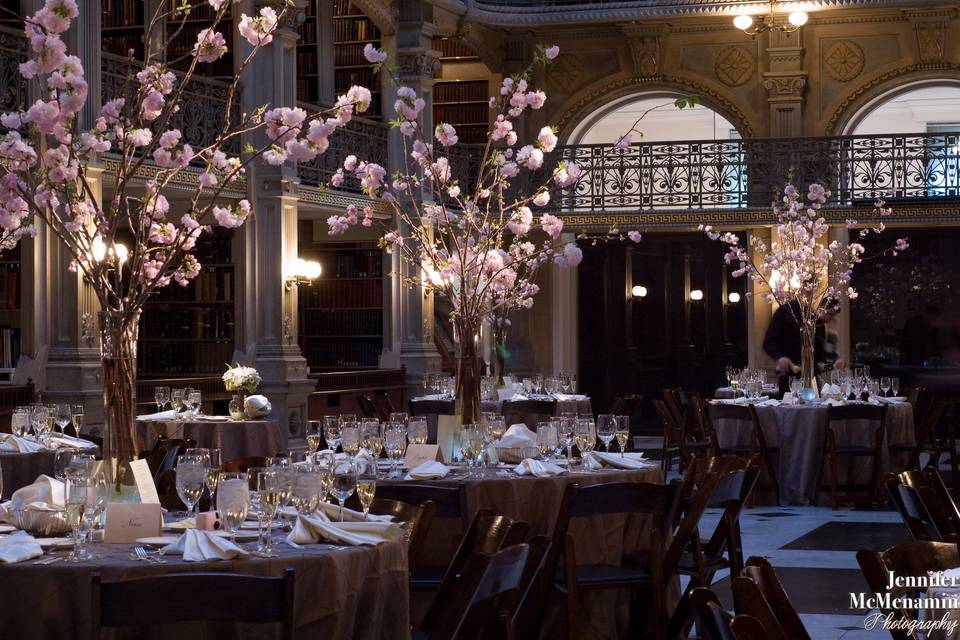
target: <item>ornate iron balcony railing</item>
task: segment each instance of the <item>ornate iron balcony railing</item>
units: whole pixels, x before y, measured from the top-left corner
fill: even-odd
[[[27,60],[27,43],[23,31],[2,27],[0,31],[0,111],[5,112],[25,109],[27,98],[27,81],[19,72],[19,65]]]
[[[383,123],[358,117],[353,117],[347,127],[337,130],[330,138],[330,145],[326,152],[318,156],[312,161],[299,163],[298,170],[300,179],[303,184],[314,186],[326,185],[331,177],[342,164],[346,157],[353,154],[362,159],[387,167],[387,145],[388,127]],[[348,180],[340,189],[344,191],[359,193],[360,189],[356,181]],[[315,105],[301,105],[311,113],[320,109]]]

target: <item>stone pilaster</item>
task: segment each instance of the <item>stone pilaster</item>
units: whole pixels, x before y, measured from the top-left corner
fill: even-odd
[[[569,374],[577,372],[578,362],[578,320],[577,313],[578,305],[577,268],[563,268],[551,263],[549,270],[551,281],[551,294],[550,298],[552,326],[553,374],[564,372]],[[575,233],[564,233],[559,237],[562,244],[575,241]],[[521,311],[517,314],[529,315],[529,311]]]
[[[764,337],[772,315],[771,304],[762,295],[767,289],[749,279],[747,285],[747,291],[751,294],[744,300],[747,314],[748,366],[756,368],[772,368],[773,364],[763,349]],[[749,229],[748,234],[762,238],[769,246],[771,239],[771,229],[767,227]]]
[[[768,136],[773,137],[795,137],[803,134],[803,115],[804,95],[807,82],[807,73],[803,69],[803,60],[802,29],[789,33],[776,29],[770,31],[767,50],[768,71],[764,72],[762,83],[768,94],[769,112],[769,125]]]
[[[851,334],[850,301],[845,301],[841,306],[840,311],[828,327],[837,337],[837,356],[849,365],[851,361]],[[849,244],[850,232],[845,226],[831,226],[827,239],[827,244],[837,241],[841,248],[845,248]]]

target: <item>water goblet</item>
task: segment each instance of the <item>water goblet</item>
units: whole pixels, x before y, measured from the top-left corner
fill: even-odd
[[[217,510],[226,531],[231,534],[231,539],[235,544],[237,530],[246,518],[250,504],[250,494],[249,475],[244,472],[222,472],[218,480],[217,501]]]
[[[360,431],[356,423],[349,423],[341,428],[341,445],[344,452],[351,456],[356,456],[360,447]]]
[[[605,446],[605,450],[609,455],[609,449],[610,443],[614,440],[617,429],[617,425],[616,416],[609,414],[601,414],[597,416],[596,428],[598,437]]]
[[[560,440],[560,444],[566,449],[567,457],[567,461],[568,469],[572,464],[572,449],[575,439],[575,434],[576,418],[564,415],[557,421],[558,427],[558,433]]]
[[[11,431],[13,435],[20,437],[26,436],[30,429],[31,416],[29,407],[17,407],[14,411],[11,417]]]
[[[356,490],[358,475],[356,461],[351,459],[336,461],[333,471],[333,493],[337,500],[340,508],[339,513],[339,520],[343,522],[343,504]]]
[[[383,444],[381,433],[381,427],[379,421],[372,419],[365,419],[360,424],[360,439],[361,447],[375,460],[379,457],[382,450]]]
[[[579,449],[582,461],[586,461],[596,444],[596,432],[594,422],[592,418],[579,418],[576,422],[574,437],[578,449]]]
[[[176,471],[176,489],[178,495],[187,508],[187,513],[193,513],[199,501],[205,486],[207,464],[198,456],[184,454],[178,457]]]
[[[293,481],[291,500],[294,507],[300,515],[309,515],[316,511],[319,505],[321,480],[319,468],[311,462],[296,466]]]
[[[401,423],[404,425],[408,424],[409,417],[406,412],[393,412],[389,414],[389,422],[397,423]]]
[[[170,395],[170,404],[175,413],[175,421],[181,421],[181,417],[180,413],[184,406],[184,389],[172,389]]]
[[[323,418],[323,431],[324,439],[328,448],[335,452],[341,443],[341,428],[339,420],[337,416],[328,415]]]
[[[428,439],[428,427],[426,417],[413,417],[409,419],[407,431],[407,436],[409,444],[426,444]]]
[[[545,461],[549,459],[548,453],[554,450],[558,443],[558,436],[556,427],[554,423],[547,421],[540,421],[537,427],[537,447],[540,453],[541,459]]]
[[[399,475],[398,470],[398,460],[403,457],[406,447],[407,436],[406,430],[402,424],[393,422],[388,422],[384,430],[384,448],[391,462],[390,475],[392,477]]]
[[[883,393],[884,397],[887,397],[891,388],[891,381],[890,377],[884,376],[879,379],[879,388]]]

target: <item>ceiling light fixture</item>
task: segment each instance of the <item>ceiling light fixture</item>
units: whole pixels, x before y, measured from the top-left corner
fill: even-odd
[[[808,13],[799,10],[789,13],[786,24],[776,22],[775,9],[775,1],[771,0],[768,15],[760,17],[758,21],[751,15],[743,13],[735,16],[733,22],[734,26],[748,35],[754,36],[765,31],[777,30],[787,33],[793,33],[808,22]]]

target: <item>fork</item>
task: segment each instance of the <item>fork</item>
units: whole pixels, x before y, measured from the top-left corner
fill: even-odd
[[[149,562],[163,563],[164,560],[150,556],[144,547],[140,546],[134,546],[134,552],[137,558],[137,559]]]

